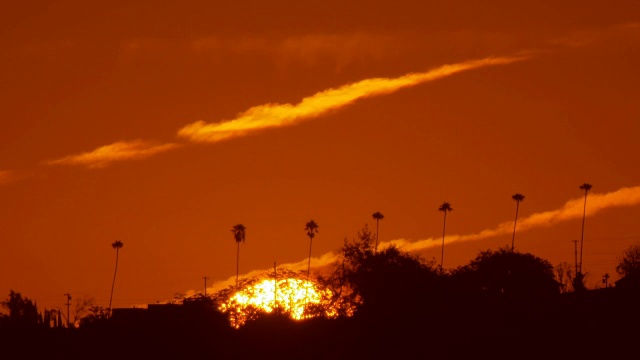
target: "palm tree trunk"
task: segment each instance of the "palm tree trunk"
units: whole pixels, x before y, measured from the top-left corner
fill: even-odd
[[[310,261],[312,246],[312,238],[310,238],[310,246],[309,250],[308,265],[308,279],[310,276]]]
[[[308,268],[307,283],[305,287],[305,299],[304,306],[306,312],[308,297],[308,292],[310,277],[310,262],[312,246],[312,239],[310,236],[310,244],[308,260]]]
[[[236,282],[236,288],[238,287],[239,275],[239,248],[240,242],[237,242],[237,261]]]
[[[379,219],[376,219],[376,240],[375,249],[375,253],[377,253],[377,250],[379,238]]]
[[[112,285],[111,293],[110,297],[109,308],[109,315],[111,314],[112,304],[112,300],[115,283],[117,273],[118,263],[118,258],[119,250],[120,249],[116,248],[116,262],[113,280]]]
[[[445,233],[446,225],[446,216],[447,212],[445,209],[444,214],[443,233],[442,243],[441,258],[441,269],[440,267],[441,272],[445,271],[443,269],[444,249]]]
[[[517,222],[519,205],[519,201],[517,201],[516,212],[514,224],[514,229],[513,231],[512,244],[511,250],[513,253],[514,249],[514,242],[515,238],[516,226]]]
[[[584,207],[583,214],[582,229],[580,247],[580,257],[579,268],[579,272],[582,273],[582,266],[583,250],[584,230],[586,212],[587,194],[588,190],[585,190],[585,194]]]

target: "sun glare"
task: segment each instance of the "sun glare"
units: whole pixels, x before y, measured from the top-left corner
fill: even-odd
[[[339,307],[343,306],[343,302],[335,303],[333,291],[326,289],[321,289],[312,281],[290,277],[276,280],[272,279],[263,279],[251,284],[232,294],[230,298],[218,306],[221,311],[230,314],[230,322],[233,327],[238,328],[243,325],[249,320],[257,318],[262,313],[270,313],[277,312],[288,315],[291,319],[300,320],[320,316],[331,318],[337,317],[341,312]],[[353,309],[348,309],[344,314],[349,316],[353,313]]]

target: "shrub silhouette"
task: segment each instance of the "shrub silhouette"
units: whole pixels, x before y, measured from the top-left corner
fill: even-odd
[[[495,251],[491,250],[483,251],[467,265],[457,268],[453,274],[453,281],[460,287],[468,291],[484,294],[494,298],[498,297],[508,300],[527,301],[531,302],[555,296],[560,293],[560,284],[554,279],[554,269],[550,262],[529,253],[523,253],[504,248]]]

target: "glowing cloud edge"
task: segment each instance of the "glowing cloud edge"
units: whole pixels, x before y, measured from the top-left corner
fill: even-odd
[[[304,98],[297,104],[286,104],[270,103],[252,107],[241,113],[234,119],[224,121],[216,123],[207,123],[200,120],[185,126],[178,131],[177,136],[196,143],[213,143],[233,138],[244,136],[260,130],[294,125],[304,121],[313,119],[326,113],[349,105],[360,99],[392,93],[401,89],[440,79],[460,72],[490,66],[503,65],[528,59],[527,55],[508,57],[490,57],[451,64],[443,65],[425,72],[411,73],[395,78],[371,78],[338,87],[325,90]]]
[[[532,214],[518,220],[517,231],[524,231],[543,226],[548,227],[558,223],[582,217],[583,212],[584,198],[576,198],[566,202],[561,208]],[[640,186],[624,187],[608,193],[593,193],[589,195],[586,216],[593,216],[603,210],[614,207],[633,206],[640,204]],[[482,230],[475,233],[463,235],[445,235],[445,244],[460,242],[477,241],[493,237],[510,234],[513,230],[513,221],[507,221],[499,224],[495,227]],[[438,237],[412,241],[405,239],[397,239],[379,243],[379,249],[383,249],[393,245],[406,252],[412,252],[424,250],[434,247],[441,246],[442,238]],[[329,252],[317,257],[311,257],[311,267],[315,269],[331,265],[339,260],[339,254],[335,252]],[[218,291],[235,284],[235,275],[225,280],[215,282],[207,291]],[[308,258],[297,262],[281,264],[277,267],[296,271],[306,269]],[[270,270],[254,270],[241,277],[253,277],[262,275]],[[195,295],[199,291],[189,290],[187,296]]]
[[[91,151],[69,156],[55,160],[48,161],[44,164],[51,165],[81,165],[90,168],[102,168],[108,166],[113,162],[129,160],[141,160],[152,156],[161,153],[178,148],[181,144],[171,143],[159,144],[152,142],[140,140],[122,141],[99,147]]]

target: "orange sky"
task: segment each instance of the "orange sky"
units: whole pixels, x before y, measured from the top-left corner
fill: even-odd
[[[520,207],[519,218],[561,209],[571,200],[582,199],[581,183],[592,183],[593,206],[602,206],[585,221],[584,266],[589,287],[599,286],[604,272],[617,279],[614,267],[623,250],[640,239],[639,161],[640,147],[640,2],[619,1],[596,5],[575,1],[486,1],[318,2],[282,1],[267,5],[264,1],[208,2],[109,1],[99,6],[80,1],[51,1],[3,6],[0,22],[0,299],[15,289],[46,307],[63,306],[67,291],[75,297],[94,296],[99,305],[108,305],[115,255],[111,242],[123,241],[113,302],[116,308],[171,299],[174,294],[202,288],[204,275],[210,277],[209,284],[235,277],[235,244],[230,228],[239,222],[247,226],[247,242],[241,246],[240,273],[306,260],[309,245],[303,225],[312,218],[321,226],[312,248],[316,257],[340,249],[344,238],[353,238],[376,210],[386,215],[380,226],[381,240],[405,244],[426,244],[442,235],[442,213],[436,209],[445,200],[455,209],[447,217],[447,234],[463,236],[445,247],[445,267],[464,265],[483,250],[511,244],[511,234],[499,231],[489,236],[469,236],[514,220],[515,203],[510,196],[519,191],[526,197]],[[574,240],[580,238],[582,216],[573,214],[570,205],[540,222],[532,218],[516,236],[516,249],[533,253],[552,262],[573,261]],[[440,246],[416,245],[412,249],[425,258],[440,260]]]

